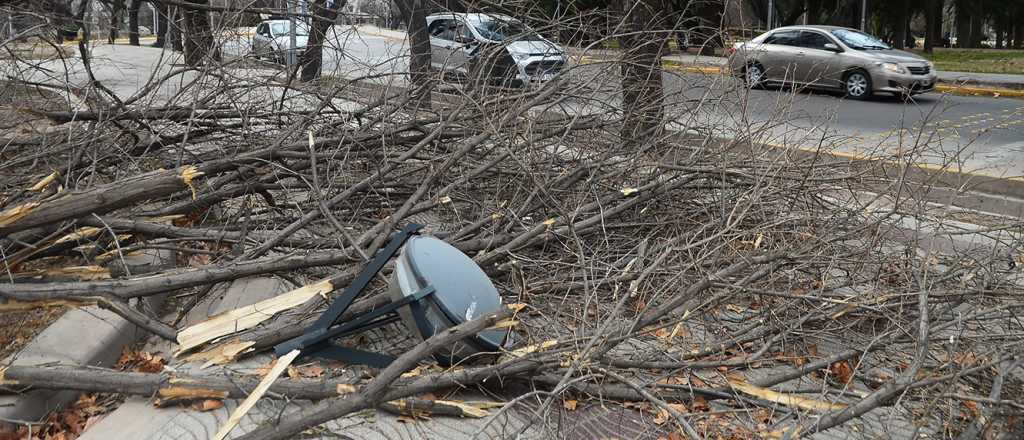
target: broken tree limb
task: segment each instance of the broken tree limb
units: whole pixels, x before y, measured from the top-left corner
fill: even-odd
[[[188,166],[173,170],[159,170],[130,177],[116,182],[87,189],[59,194],[53,198],[19,205],[0,213],[0,236],[35,227],[81,217],[95,213],[105,213],[156,197],[167,195],[189,188],[195,178],[203,175],[195,166]]]
[[[464,323],[442,332],[436,334],[400,356],[394,361],[361,390],[349,397],[327,400],[284,417],[274,426],[262,427],[238,438],[249,440],[290,439],[308,428],[337,418],[358,410],[373,407],[384,401],[388,387],[403,373],[421,360],[440,349],[490,327],[499,322],[514,315],[522,305],[507,305],[498,311]]]
[[[317,252],[279,257],[270,257],[240,263],[189,269],[181,269],[151,274],[129,279],[86,282],[35,284],[0,284],[0,297],[12,298],[26,301],[48,299],[64,299],[87,298],[101,293],[124,299],[147,296],[179,289],[232,280],[254,275],[271,273],[311,267],[326,266],[352,261],[352,257],[342,252]]]

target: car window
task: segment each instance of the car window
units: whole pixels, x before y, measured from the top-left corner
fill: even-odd
[[[799,46],[799,31],[780,31],[774,33],[764,40],[764,44],[770,44],[792,46]]]
[[[807,31],[802,31],[800,37],[800,46],[807,48],[825,50],[825,45],[830,43],[834,44],[829,38],[824,35],[817,32]]]
[[[433,37],[451,41],[454,41],[454,29],[457,23],[455,20],[449,19],[439,19],[432,22],[428,28],[431,36]]]
[[[271,24],[271,29],[274,36],[281,36],[289,34],[290,27],[288,22],[277,22]],[[296,28],[296,35],[303,36],[308,36],[309,32],[308,24],[303,23],[297,23]]]
[[[486,18],[475,23],[474,26],[481,35],[489,40],[496,41],[504,41],[512,38],[522,41],[541,41],[541,37],[534,31],[519,21],[499,19],[497,18]]]
[[[836,29],[831,33],[846,45],[855,50],[883,50],[892,48],[876,37],[865,33],[849,29]]]

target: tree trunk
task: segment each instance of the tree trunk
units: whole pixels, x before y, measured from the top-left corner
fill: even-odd
[[[1014,23],[1013,49],[1020,49],[1024,48],[1024,22],[1021,21],[1024,20],[1024,12],[1020,12],[1022,13],[1018,13],[1017,19]]]
[[[668,31],[664,17],[669,16],[667,5],[661,1],[628,0],[623,2],[625,17],[623,18],[625,35],[619,37],[620,45],[624,49],[621,82],[624,117],[620,134],[626,147],[635,147],[654,136],[663,123],[664,114],[661,57],[667,46],[667,34],[659,31]]]
[[[974,48],[980,48],[985,38],[982,27],[983,23],[981,14],[976,10],[972,10],[970,18],[970,32],[969,47]]]
[[[894,30],[895,32],[893,44],[895,48],[900,49],[906,48],[906,42],[908,33],[907,30],[909,19],[909,4],[908,0],[896,0],[896,13]]]
[[[320,76],[323,60],[323,44],[326,35],[337,18],[337,11],[346,4],[346,0],[336,0],[327,5],[327,0],[317,0],[311,6],[311,12],[314,16],[313,24],[307,45],[300,57],[301,74],[300,79],[304,81],[311,81]]]
[[[430,61],[431,54],[429,36],[426,24],[427,5],[425,0],[402,0],[396,2],[407,25],[410,49],[409,76],[409,88],[415,99],[416,106],[429,107],[431,94]]]
[[[157,39],[153,46],[156,47],[163,47],[165,44],[168,36],[169,26],[169,7],[162,3],[153,3],[156,8],[157,28],[155,30]]]
[[[183,10],[185,63],[190,66],[198,66],[207,61],[219,61],[219,52],[216,48],[210,23],[209,12],[205,10],[186,8]],[[196,4],[208,5],[210,0],[194,0]]]
[[[129,11],[129,26],[128,30],[129,40],[129,44],[135,46],[139,46],[139,25],[138,21],[139,11],[143,0],[131,0]]]
[[[169,29],[169,36],[173,51],[181,52],[184,50],[181,7],[169,7],[168,23]]]
[[[967,1],[963,0],[959,0],[956,4],[955,22],[957,41],[955,47],[964,48],[970,47],[971,37],[971,32],[970,15],[968,10]]]
[[[927,53],[932,53],[936,40],[936,27],[941,28],[940,18],[936,13],[935,3],[939,0],[927,0],[925,7],[925,21],[926,25],[924,45],[924,51]]]
[[[1006,35],[1006,21],[1000,17],[994,21],[994,26],[996,34],[995,49],[1004,49],[1004,39]]]
[[[113,44],[117,38],[121,21],[122,13],[124,9],[124,0],[114,0],[111,4],[111,15],[109,25],[108,40],[109,44]]]

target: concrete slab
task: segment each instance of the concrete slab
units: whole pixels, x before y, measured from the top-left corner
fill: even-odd
[[[110,366],[118,359],[124,347],[142,337],[147,333],[114,313],[95,306],[88,306],[68,311],[38,335],[21,351],[4,361],[5,365],[28,366],[46,364],[85,365],[94,366]],[[76,399],[77,393],[68,391],[34,390],[23,394],[0,396],[0,419],[37,422],[48,413]],[[153,269],[174,260],[173,252],[165,250],[149,250],[125,257],[124,263],[130,267]],[[156,311],[162,303],[164,296],[146,297],[147,306]]]

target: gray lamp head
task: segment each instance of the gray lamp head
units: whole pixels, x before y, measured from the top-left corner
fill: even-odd
[[[409,239],[397,260],[390,287],[391,296],[395,300],[408,296],[429,285],[434,287],[435,293],[422,300],[418,306],[404,307],[398,311],[406,326],[424,339],[449,328],[498,310],[501,306],[501,299],[496,288],[480,267],[466,255],[451,245],[437,238],[426,236],[414,236]],[[439,360],[446,363],[457,362],[478,353],[496,351],[504,345],[506,332],[499,330],[486,330],[466,340],[449,350],[438,355]],[[420,307],[421,313],[413,313],[413,307]]]

